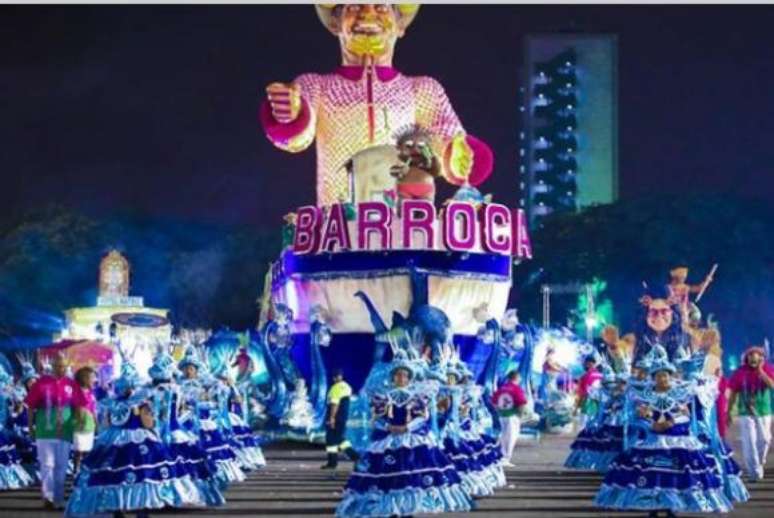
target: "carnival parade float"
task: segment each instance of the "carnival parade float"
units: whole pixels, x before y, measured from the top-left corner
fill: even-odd
[[[325,382],[320,369],[342,368],[349,383],[360,389],[376,363],[386,360],[394,348],[409,349],[440,366],[457,353],[481,377],[493,352],[495,331],[499,348],[502,332],[500,324],[506,313],[514,264],[532,257],[524,212],[492,201],[477,188],[491,175],[494,163],[491,148],[464,128],[441,84],[431,77],[407,77],[392,65],[395,46],[416,17],[419,6],[402,4],[397,6],[315,5],[320,21],[340,42],[342,65],[330,73],[304,73],[289,83],[272,83],[258,114],[267,138],[279,149],[295,153],[316,145],[316,203],[298,208],[286,217],[281,254],[266,279],[259,340],[265,343],[276,365],[274,394],[285,393],[289,402],[300,380],[308,380],[313,401]],[[458,188],[452,199],[435,200],[435,182],[447,181]],[[493,360],[489,378],[493,384],[497,362]]]
[[[751,390],[760,401],[747,417],[768,424],[774,371],[762,363],[769,350],[754,346],[744,354],[745,370],[730,377],[731,402],[725,400],[719,329],[696,306],[717,272],[716,264],[700,285],[687,285],[687,266],[673,269],[669,285],[646,287],[634,333],[622,335],[608,324],[594,345],[592,311],[587,312],[585,341],[567,328],[552,328],[548,316],[548,291],[544,291],[544,328],[522,325],[514,308],[508,308],[514,266],[532,257],[524,212],[498,203],[478,189],[493,172],[494,158],[488,145],[465,130],[440,83],[431,77],[406,77],[393,66],[394,47],[416,17],[419,6],[404,4],[315,5],[321,23],[340,41],[341,66],[328,74],[306,73],[289,83],[270,83],[259,115],[266,137],[281,150],[298,153],[316,144],[316,201],[286,215],[281,251],[267,273],[258,325],[248,332],[172,329],[166,310],[145,307],[142,298],[129,296],[129,261],[112,250],[101,262],[97,306],[70,309],[60,341],[37,352],[42,382],[30,357],[19,357],[22,374],[12,391],[0,391],[0,399],[13,401],[13,421],[0,440],[7,454],[0,463],[0,491],[32,484],[31,428],[24,412],[41,412],[42,423],[62,419],[65,398],[51,391],[67,368],[96,367],[104,393],[92,417],[102,428],[79,466],[64,515],[73,516],[224,505],[227,488],[266,466],[261,444],[273,440],[325,441],[328,462],[320,468],[336,470],[341,452],[354,462],[335,512],[338,517],[380,517],[468,511],[503,487],[519,436],[573,432],[577,420],[581,425],[564,467],[605,473],[594,506],[616,510],[666,511],[727,512],[750,497],[724,436],[728,407]],[[81,370],[77,411],[83,412],[94,387],[89,368]],[[436,200],[436,181],[457,187],[451,199]],[[11,386],[11,365],[0,355],[0,385]],[[758,459],[753,476],[763,478],[763,462]]]

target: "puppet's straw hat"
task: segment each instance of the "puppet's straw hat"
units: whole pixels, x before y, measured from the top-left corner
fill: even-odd
[[[420,6],[417,4],[397,4],[396,7],[398,15],[398,26],[404,31],[412,23],[418,12]],[[341,4],[316,4],[315,7],[317,14],[324,26],[330,31],[333,24],[334,10],[336,6]]]

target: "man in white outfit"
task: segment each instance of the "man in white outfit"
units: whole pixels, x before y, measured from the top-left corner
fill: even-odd
[[[521,423],[520,415],[527,402],[524,392],[519,384],[520,376],[517,370],[513,370],[508,374],[506,382],[493,395],[493,402],[498,411],[502,430],[500,439],[504,466],[513,467],[512,456],[520,433]]]
[[[743,354],[743,364],[732,376],[729,383],[730,392],[728,421],[731,425],[733,418],[732,414],[735,406],[738,412],[739,430],[743,459],[750,481],[755,482],[764,479],[764,468],[772,438],[771,428],[772,400],[772,390],[774,386],[774,367],[766,362],[765,351],[760,347],[751,347]]]

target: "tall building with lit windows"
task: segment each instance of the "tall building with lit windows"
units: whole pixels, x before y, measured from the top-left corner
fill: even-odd
[[[554,33],[526,35],[524,43],[524,65],[520,95],[522,125],[519,134],[519,166],[520,204],[526,210],[531,228],[538,228],[543,217],[555,213],[579,211],[588,206],[615,202],[618,195],[618,120],[617,97],[617,37],[609,34]]]

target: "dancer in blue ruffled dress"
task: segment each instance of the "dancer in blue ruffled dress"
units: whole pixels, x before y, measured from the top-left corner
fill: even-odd
[[[506,479],[503,464],[503,457],[501,445],[497,437],[489,433],[488,429],[491,425],[491,414],[483,402],[483,387],[475,383],[473,374],[464,362],[458,360],[453,366],[458,375],[462,389],[462,405],[460,415],[460,438],[465,441],[475,458],[481,466],[483,478],[494,489],[506,486]],[[490,419],[484,419],[485,415]]]
[[[421,513],[461,512],[472,509],[472,503],[453,464],[436,442],[428,426],[428,383],[411,386],[415,372],[412,363],[399,351],[392,363],[391,371],[393,386],[373,393],[371,404],[376,423],[366,452],[356,464],[344,490],[342,500],[337,508],[337,517],[375,517],[406,516]]]
[[[607,366],[603,366],[603,380],[601,386],[592,388],[587,397],[598,401],[598,409],[596,414],[579,433],[571,446],[571,452],[565,462],[565,467],[573,469],[592,470],[603,473],[608,469],[610,463],[623,449],[623,412],[628,374],[616,374]]]
[[[468,407],[463,405],[463,387],[459,385],[458,381],[460,377],[458,371],[451,366],[447,369],[448,383],[440,389],[438,397],[438,425],[444,452],[452,461],[462,481],[462,486],[468,494],[474,497],[480,497],[492,495],[495,488],[486,476],[486,472],[468,442],[462,438],[461,419],[461,414],[468,414]]]
[[[225,405],[225,419],[227,419],[230,432],[229,438],[243,470],[252,471],[265,467],[266,463],[258,438],[247,425],[244,419],[244,406],[242,396],[229,375],[226,364],[222,364],[215,374],[219,384],[219,396],[222,400],[221,404]]]
[[[648,422],[648,433],[644,438],[634,440],[632,446],[614,459],[595,500],[596,505],[607,508],[641,510],[650,511],[650,516],[656,516],[661,509],[671,516],[676,512],[728,512],[732,505],[725,495],[717,461],[693,432],[690,420],[695,393],[685,386],[677,386],[671,379],[677,369],[667,361],[653,362],[651,374],[654,380],[653,388],[643,391],[634,403],[638,418]]]
[[[66,508],[66,516],[91,516],[102,513],[122,513],[128,511],[138,511],[143,515],[147,510],[171,507],[206,506],[206,500],[195,480],[190,474],[191,467],[185,460],[172,452],[155,431],[149,400],[141,390],[135,391],[139,384],[139,379],[130,364],[124,363],[122,367],[122,375],[114,384],[116,396],[109,404],[110,427],[99,434],[94,448],[84,459]]]
[[[37,454],[35,444],[31,436],[29,426],[29,411],[25,401],[29,389],[39,376],[30,359],[20,356],[21,373],[13,393],[13,408],[11,418],[11,425],[12,437],[21,461],[22,465],[34,481],[38,481]]]
[[[175,456],[184,460],[190,469],[190,474],[194,479],[208,506],[216,506],[226,502],[220,488],[222,484],[217,478],[217,466],[208,458],[197,437],[182,427],[178,418],[182,407],[182,398],[180,388],[174,382],[176,370],[174,360],[169,354],[163,352],[154,357],[154,362],[149,371],[151,385],[148,390],[155,421],[157,433]]]
[[[178,365],[184,376],[181,386],[182,393],[186,409],[185,417],[181,420],[184,428],[197,436],[209,459],[213,461],[217,468],[217,478],[224,489],[229,483],[245,481],[245,475],[232,445],[226,434],[228,423],[224,416],[226,408],[221,394],[219,394],[220,386],[207,370],[205,363],[199,359],[195,349],[190,347]]]
[[[11,431],[12,422],[9,411],[13,388],[13,378],[0,365],[0,490],[19,489],[30,485],[34,482],[32,478],[22,465]]]

